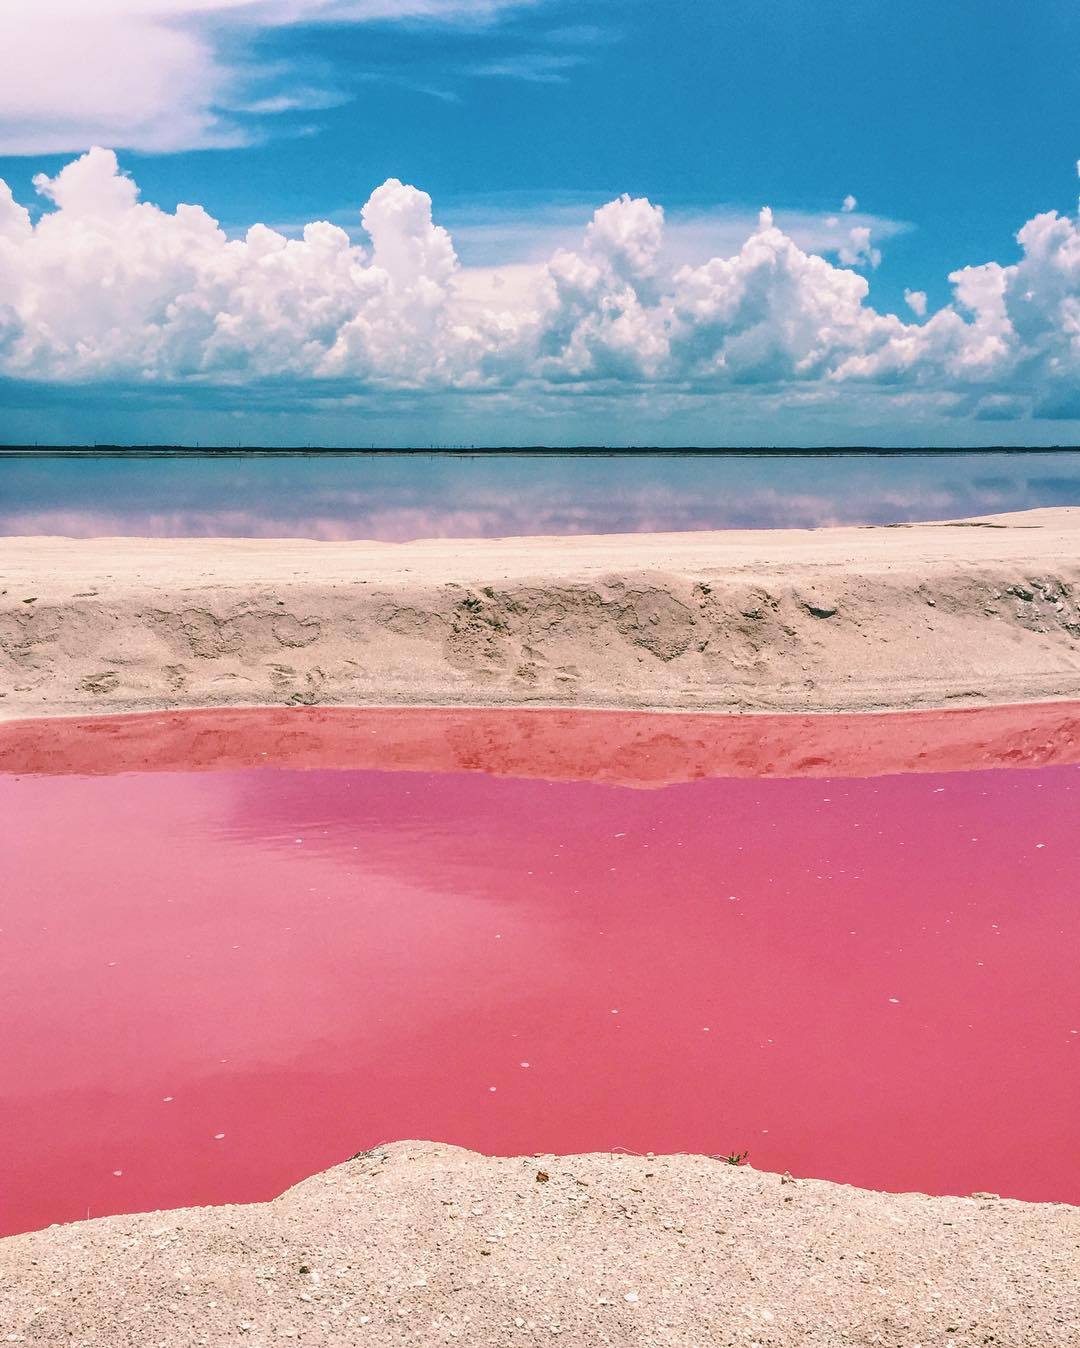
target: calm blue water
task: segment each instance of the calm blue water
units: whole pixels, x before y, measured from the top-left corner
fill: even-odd
[[[491,452],[469,456],[341,454],[316,457],[146,457],[131,451],[119,457],[67,458],[46,453],[30,458],[0,456],[0,534],[199,536],[293,536],[403,540],[420,537],[525,535],[898,522],[1080,503],[1080,451],[1058,451],[1032,454],[976,454],[905,458],[802,456],[768,453],[750,457],[621,456],[528,458]]]

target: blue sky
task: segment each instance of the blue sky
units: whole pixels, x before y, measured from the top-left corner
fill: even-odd
[[[0,177],[35,220],[59,211],[34,189],[95,143],[112,147],[147,201],[171,213],[179,202],[198,203],[235,238],[259,221],[295,240],[307,221],[329,220],[371,251],[358,212],[375,188],[390,178],[428,192],[465,271],[531,264],[515,314],[549,302],[541,269],[555,248],[597,262],[581,238],[592,211],[624,193],[665,208],[665,252],[625,277],[622,224],[612,223],[588,309],[563,276],[557,311],[527,356],[473,347],[452,374],[386,362],[386,344],[326,365],[232,360],[224,374],[202,356],[173,365],[140,351],[76,362],[70,352],[107,339],[86,294],[66,333],[26,334],[30,301],[10,319],[0,399],[5,438],[159,439],[280,438],[302,442],[512,440],[514,429],[558,443],[634,438],[639,427],[667,441],[786,443],[881,439],[947,444],[1011,440],[1062,443],[1080,434],[1080,356],[1067,322],[1080,289],[1071,236],[1054,237],[1052,262],[1006,280],[1007,314],[997,314],[993,360],[946,316],[934,337],[888,331],[877,315],[914,327],[956,302],[949,275],[961,267],[1018,262],[1017,231],[1037,214],[1056,211],[1076,226],[1079,11],[1065,0],[1018,4],[773,0],[475,3],[455,0],[108,0],[88,28],[75,0],[15,0],[14,38],[0,64]],[[746,330],[702,331],[676,333],[680,356],[652,351],[686,320],[688,299],[668,278],[677,267],[735,255],[764,205],[802,250],[865,278],[873,328],[820,360],[812,336],[791,348],[790,326],[837,326],[814,292],[792,320],[771,295],[770,326],[746,339],[773,349],[782,330],[785,358],[729,358]],[[3,67],[65,43],[39,32],[41,5],[69,22],[71,52],[59,51],[48,102]],[[0,306],[36,261],[27,253],[0,271]],[[616,309],[639,334],[631,363],[625,334],[599,330]],[[1019,308],[1034,287],[1040,316],[1034,337]],[[162,78],[147,91],[125,82],[158,62]],[[386,340],[418,346],[444,338],[427,329]],[[865,248],[842,252],[849,225],[869,231]],[[401,308],[416,308],[410,278],[396,277]],[[87,194],[68,193],[69,238]],[[164,321],[134,306],[132,325]],[[100,265],[76,253],[70,267]]]

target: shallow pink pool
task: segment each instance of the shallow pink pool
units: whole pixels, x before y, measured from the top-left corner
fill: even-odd
[[[722,718],[531,712],[213,712],[0,726],[0,803],[5,835],[0,927],[0,1232],[120,1211],[269,1197],[308,1174],[388,1138],[434,1138],[496,1153],[597,1150],[749,1152],[751,1165],[878,1187],[1080,1201],[1080,709],[1058,707],[900,717]]]

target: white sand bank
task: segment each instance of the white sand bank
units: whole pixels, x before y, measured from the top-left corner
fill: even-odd
[[[881,527],[540,539],[437,541],[402,544],[245,540],[0,538],[0,717],[221,705],[300,704],[559,705],[694,709],[857,710],[1080,696],[1080,509],[1051,509],[968,522]]]

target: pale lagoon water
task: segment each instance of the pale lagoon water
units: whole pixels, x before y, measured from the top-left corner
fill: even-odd
[[[150,456],[127,450],[119,455],[0,455],[0,534],[367,538],[401,542],[411,538],[593,533],[894,523],[1080,503],[1080,452],[797,455],[786,453],[723,455],[637,454],[527,456],[489,451],[475,454],[374,454]]]

